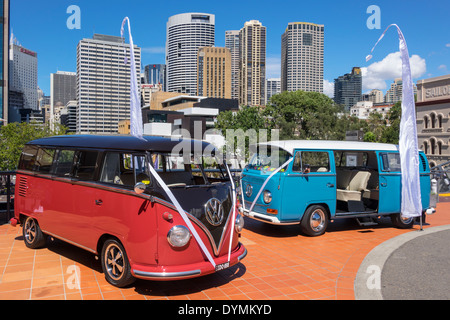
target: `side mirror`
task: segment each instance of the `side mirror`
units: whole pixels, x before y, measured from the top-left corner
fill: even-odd
[[[144,193],[146,189],[146,185],[144,183],[140,182],[138,182],[134,187],[134,189],[135,193],[140,194]]]
[[[303,173],[305,174],[309,174],[310,172],[310,165],[306,164],[303,169]]]

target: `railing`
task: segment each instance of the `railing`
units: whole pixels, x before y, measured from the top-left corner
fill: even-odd
[[[14,202],[14,197],[15,177],[16,173],[11,171],[5,172],[0,172],[0,223],[5,222],[3,223],[8,223],[13,216]]]

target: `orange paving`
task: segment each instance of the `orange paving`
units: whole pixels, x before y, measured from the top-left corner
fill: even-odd
[[[13,228],[8,224],[0,225],[0,300],[36,300],[40,299],[63,300],[150,300],[156,299],[211,300],[312,300],[316,299],[337,300],[354,300],[354,280],[359,267],[364,258],[373,248],[387,240],[406,232],[418,232],[419,226],[415,225],[414,230],[402,230],[392,227],[389,219],[383,219],[379,225],[374,227],[361,227],[353,220],[342,220],[331,223],[327,233],[321,237],[311,238],[302,235],[299,231],[299,226],[274,226],[246,219],[246,227],[242,234],[241,240],[248,248],[248,255],[241,263],[219,273],[189,280],[161,282],[139,280],[128,288],[119,289],[108,284],[104,278],[99,262],[93,254],[58,240],[49,241],[47,248],[36,250],[26,248],[22,239],[22,231],[20,227]],[[428,216],[424,228],[450,224],[450,203],[439,203],[436,214]]]

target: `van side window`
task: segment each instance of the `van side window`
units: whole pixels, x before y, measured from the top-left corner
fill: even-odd
[[[76,156],[76,160],[74,172],[74,177],[80,180],[85,181],[92,181],[94,178],[94,173],[96,168],[98,153],[97,151],[79,151]]]
[[[45,148],[40,148],[38,152],[34,170],[39,172],[40,173],[50,173],[51,168],[53,163],[53,159],[55,154],[55,149]]]
[[[37,146],[30,145],[26,145],[23,150],[21,156],[19,163],[18,169],[32,171],[34,167],[36,160],[38,150]]]
[[[56,165],[55,167],[54,174],[58,176],[62,176],[69,177],[72,171],[72,168],[75,152],[74,150],[59,150],[56,161]]]
[[[293,164],[293,168],[292,170],[296,172],[302,171],[301,162],[301,152],[296,152]]]
[[[335,159],[336,167],[363,167],[367,166],[368,162],[368,153],[364,152],[335,152]]]
[[[118,153],[106,153],[103,164],[100,180],[101,182],[119,184],[120,180],[121,171],[120,166],[120,154]]]
[[[150,175],[148,171],[148,165],[145,155],[135,155],[120,153],[115,153],[111,152],[106,154],[101,172],[100,181],[102,182],[131,187],[134,187],[136,182],[142,182],[147,185],[151,185]]]
[[[400,172],[401,170],[400,157],[399,153],[385,153],[381,154],[382,165],[382,169],[383,171],[396,172]]]
[[[135,172],[136,179],[136,183],[141,182],[147,185],[151,185],[150,173],[149,173],[147,157],[144,155],[135,155],[133,164]]]
[[[321,173],[330,171],[330,165],[329,156],[327,152],[322,152],[305,151],[301,152],[297,152],[294,160],[293,171],[301,171],[305,173]]]

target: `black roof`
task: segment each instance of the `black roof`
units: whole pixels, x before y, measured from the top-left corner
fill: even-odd
[[[212,154],[217,153],[217,149],[209,143],[204,141],[188,139],[160,137],[158,136],[145,136],[141,139],[130,135],[66,135],[64,136],[57,136],[38,139],[27,143],[29,145],[34,145],[54,147],[92,148],[103,149],[114,149],[134,151],[153,151],[167,153],[171,153],[177,146],[177,152],[183,152],[190,148],[191,152],[199,153],[204,151],[205,149]]]

